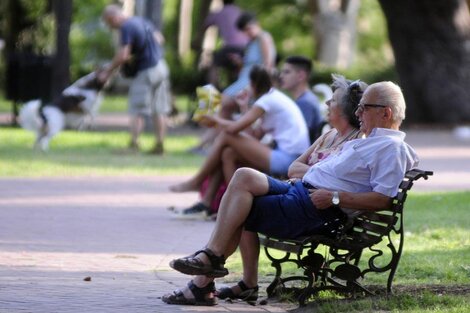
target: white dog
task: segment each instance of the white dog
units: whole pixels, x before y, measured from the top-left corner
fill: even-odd
[[[42,100],[33,100],[25,103],[19,113],[19,123],[25,129],[35,132],[36,136],[35,147],[44,151],[48,150],[49,141],[62,130],[67,127],[68,128],[81,130],[87,127],[91,126],[102,102],[102,95],[101,91],[104,84],[97,81],[97,72],[92,72],[78,80],[64,90],[59,98],[52,103],[43,105]]]

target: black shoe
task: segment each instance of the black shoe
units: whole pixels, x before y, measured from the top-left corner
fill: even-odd
[[[209,216],[210,212],[210,208],[200,202],[198,202],[192,206],[177,213],[177,217],[181,219],[205,219]]]
[[[170,262],[170,267],[184,274],[191,275],[202,275],[215,278],[223,277],[229,274],[228,270],[224,267],[225,259],[223,255],[219,256],[216,256],[213,251],[207,248],[196,252],[192,255],[183,258],[175,259]],[[200,259],[196,257],[200,253],[204,253],[209,260],[210,264],[203,263]]]
[[[242,280],[237,283],[241,291],[239,294],[234,294],[233,290],[229,287],[221,288],[221,289],[217,291],[217,297],[221,299],[240,299],[244,301],[256,301],[258,298],[258,292],[259,288],[260,287],[256,286],[252,288],[248,288]]]

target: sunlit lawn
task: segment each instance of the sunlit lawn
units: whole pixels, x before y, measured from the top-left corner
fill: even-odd
[[[138,153],[130,153],[126,148],[129,141],[129,136],[127,132],[89,132],[67,131],[61,132],[51,141],[50,150],[46,153],[33,150],[34,137],[32,133],[19,128],[0,128],[0,177],[64,176],[75,175],[163,175],[188,173],[197,169],[203,158],[184,152],[190,147],[196,144],[198,139],[196,136],[169,136],[165,143],[166,154],[162,156],[149,155],[144,152]],[[150,134],[144,134],[141,139],[142,151],[151,150],[153,143],[153,139]]]

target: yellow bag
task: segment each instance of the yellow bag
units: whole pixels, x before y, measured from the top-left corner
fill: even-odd
[[[192,119],[197,122],[200,120],[203,115],[212,115],[218,111],[220,106],[222,95],[213,85],[209,84],[204,86],[196,88],[196,92],[198,100],[198,107],[195,111]]]

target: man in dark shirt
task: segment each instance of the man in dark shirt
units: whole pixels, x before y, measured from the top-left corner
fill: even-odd
[[[281,82],[281,88],[288,92],[292,96],[299,107],[307,123],[312,144],[320,134],[320,128],[324,120],[320,112],[320,107],[318,99],[312,92],[309,87],[309,79],[312,69],[312,63],[308,58],[301,56],[291,56],[286,58],[282,67],[280,76]]]
[[[104,81],[108,79],[114,70],[128,62],[134,62],[136,69],[129,90],[129,106],[131,139],[130,148],[137,150],[139,137],[144,125],[145,117],[151,115],[153,119],[156,143],[152,153],[163,154],[163,142],[166,131],[166,118],[171,110],[171,99],[169,81],[169,69],[163,57],[163,51],[162,47],[163,37],[160,32],[156,31],[150,22],[140,17],[126,17],[119,6],[113,5],[108,5],[103,12],[103,18],[108,27],[120,30],[120,47],[106,71],[101,74],[99,78]]]

